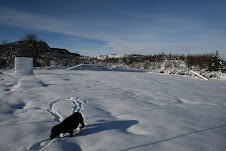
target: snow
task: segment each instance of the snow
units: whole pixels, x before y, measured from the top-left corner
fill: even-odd
[[[141,72],[88,71],[62,70],[34,70],[34,75],[29,75],[19,76],[15,75],[13,70],[3,70],[0,76],[0,104],[0,150],[5,151],[23,150],[44,151],[58,151],[65,150],[69,151],[80,150],[90,151],[95,150],[124,150],[128,151],[163,150],[171,151],[180,150],[198,151],[202,150],[209,151],[215,150],[220,151],[224,151],[226,147],[226,99],[226,81],[220,80],[206,80],[192,79],[187,77]],[[52,140],[49,139],[51,128],[76,111],[80,111],[83,115],[86,126],[84,129],[78,128],[72,138],[67,134],[58,137]]]
[[[84,70],[99,71],[108,71],[112,70],[107,67],[103,65],[93,64],[79,64],[79,65],[71,67],[65,70]]]
[[[110,55],[104,55],[96,56],[92,57],[95,58],[99,60],[103,60],[107,58],[122,58],[123,56],[127,56],[125,55],[120,55],[112,54]]]

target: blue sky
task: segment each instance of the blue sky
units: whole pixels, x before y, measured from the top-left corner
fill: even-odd
[[[50,47],[65,48],[72,52],[79,52],[81,55],[92,56],[104,54],[129,54],[133,53],[142,54],[170,53],[179,54],[193,54],[212,53],[218,50],[221,56],[226,59],[226,0],[212,0],[121,0],[69,0],[65,1],[59,0],[22,0],[18,1],[8,0],[0,0],[0,43],[4,40],[11,42],[20,40],[20,37],[28,33],[34,33],[38,35],[40,39],[48,43]]]

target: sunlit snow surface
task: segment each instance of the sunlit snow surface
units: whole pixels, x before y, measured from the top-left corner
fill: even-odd
[[[28,76],[17,76],[13,74],[13,70],[3,71],[0,75],[0,151],[31,150],[38,151],[36,150],[56,151],[65,150],[69,151],[110,150],[114,151],[121,150],[135,150],[188,151],[211,151],[215,150],[220,151],[225,151],[226,145],[226,81],[214,80],[206,80],[193,79],[186,77],[165,75],[148,73],[100,71],[91,71],[35,70],[34,75]],[[86,125],[85,129],[78,128],[74,133],[72,138],[68,134],[62,135],[52,140],[49,139],[51,128],[76,111],[80,111],[83,114]]]

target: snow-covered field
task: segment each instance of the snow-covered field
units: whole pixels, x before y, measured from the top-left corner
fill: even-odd
[[[128,151],[137,150],[186,151],[225,151],[226,145],[226,81],[216,80],[204,80],[194,79],[187,77],[138,72],[86,71],[41,70],[35,70],[34,75],[28,76],[17,76],[13,74],[13,70],[3,71],[0,75],[0,151],[31,150],[38,151],[36,150],[57,151],[63,150],[72,151],[106,150],[119,151],[124,150]],[[68,135],[51,140],[49,139],[51,128],[76,111],[80,111],[85,118],[86,128],[82,130],[79,127],[72,138]]]

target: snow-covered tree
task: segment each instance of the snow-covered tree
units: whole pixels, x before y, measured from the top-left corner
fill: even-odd
[[[211,63],[210,61],[209,63],[208,70],[211,71],[217,71],[223,68],[222,63],[220,62],[222,62],[219,56],[219,52],[217,50],[216,52],[212,57]]]

